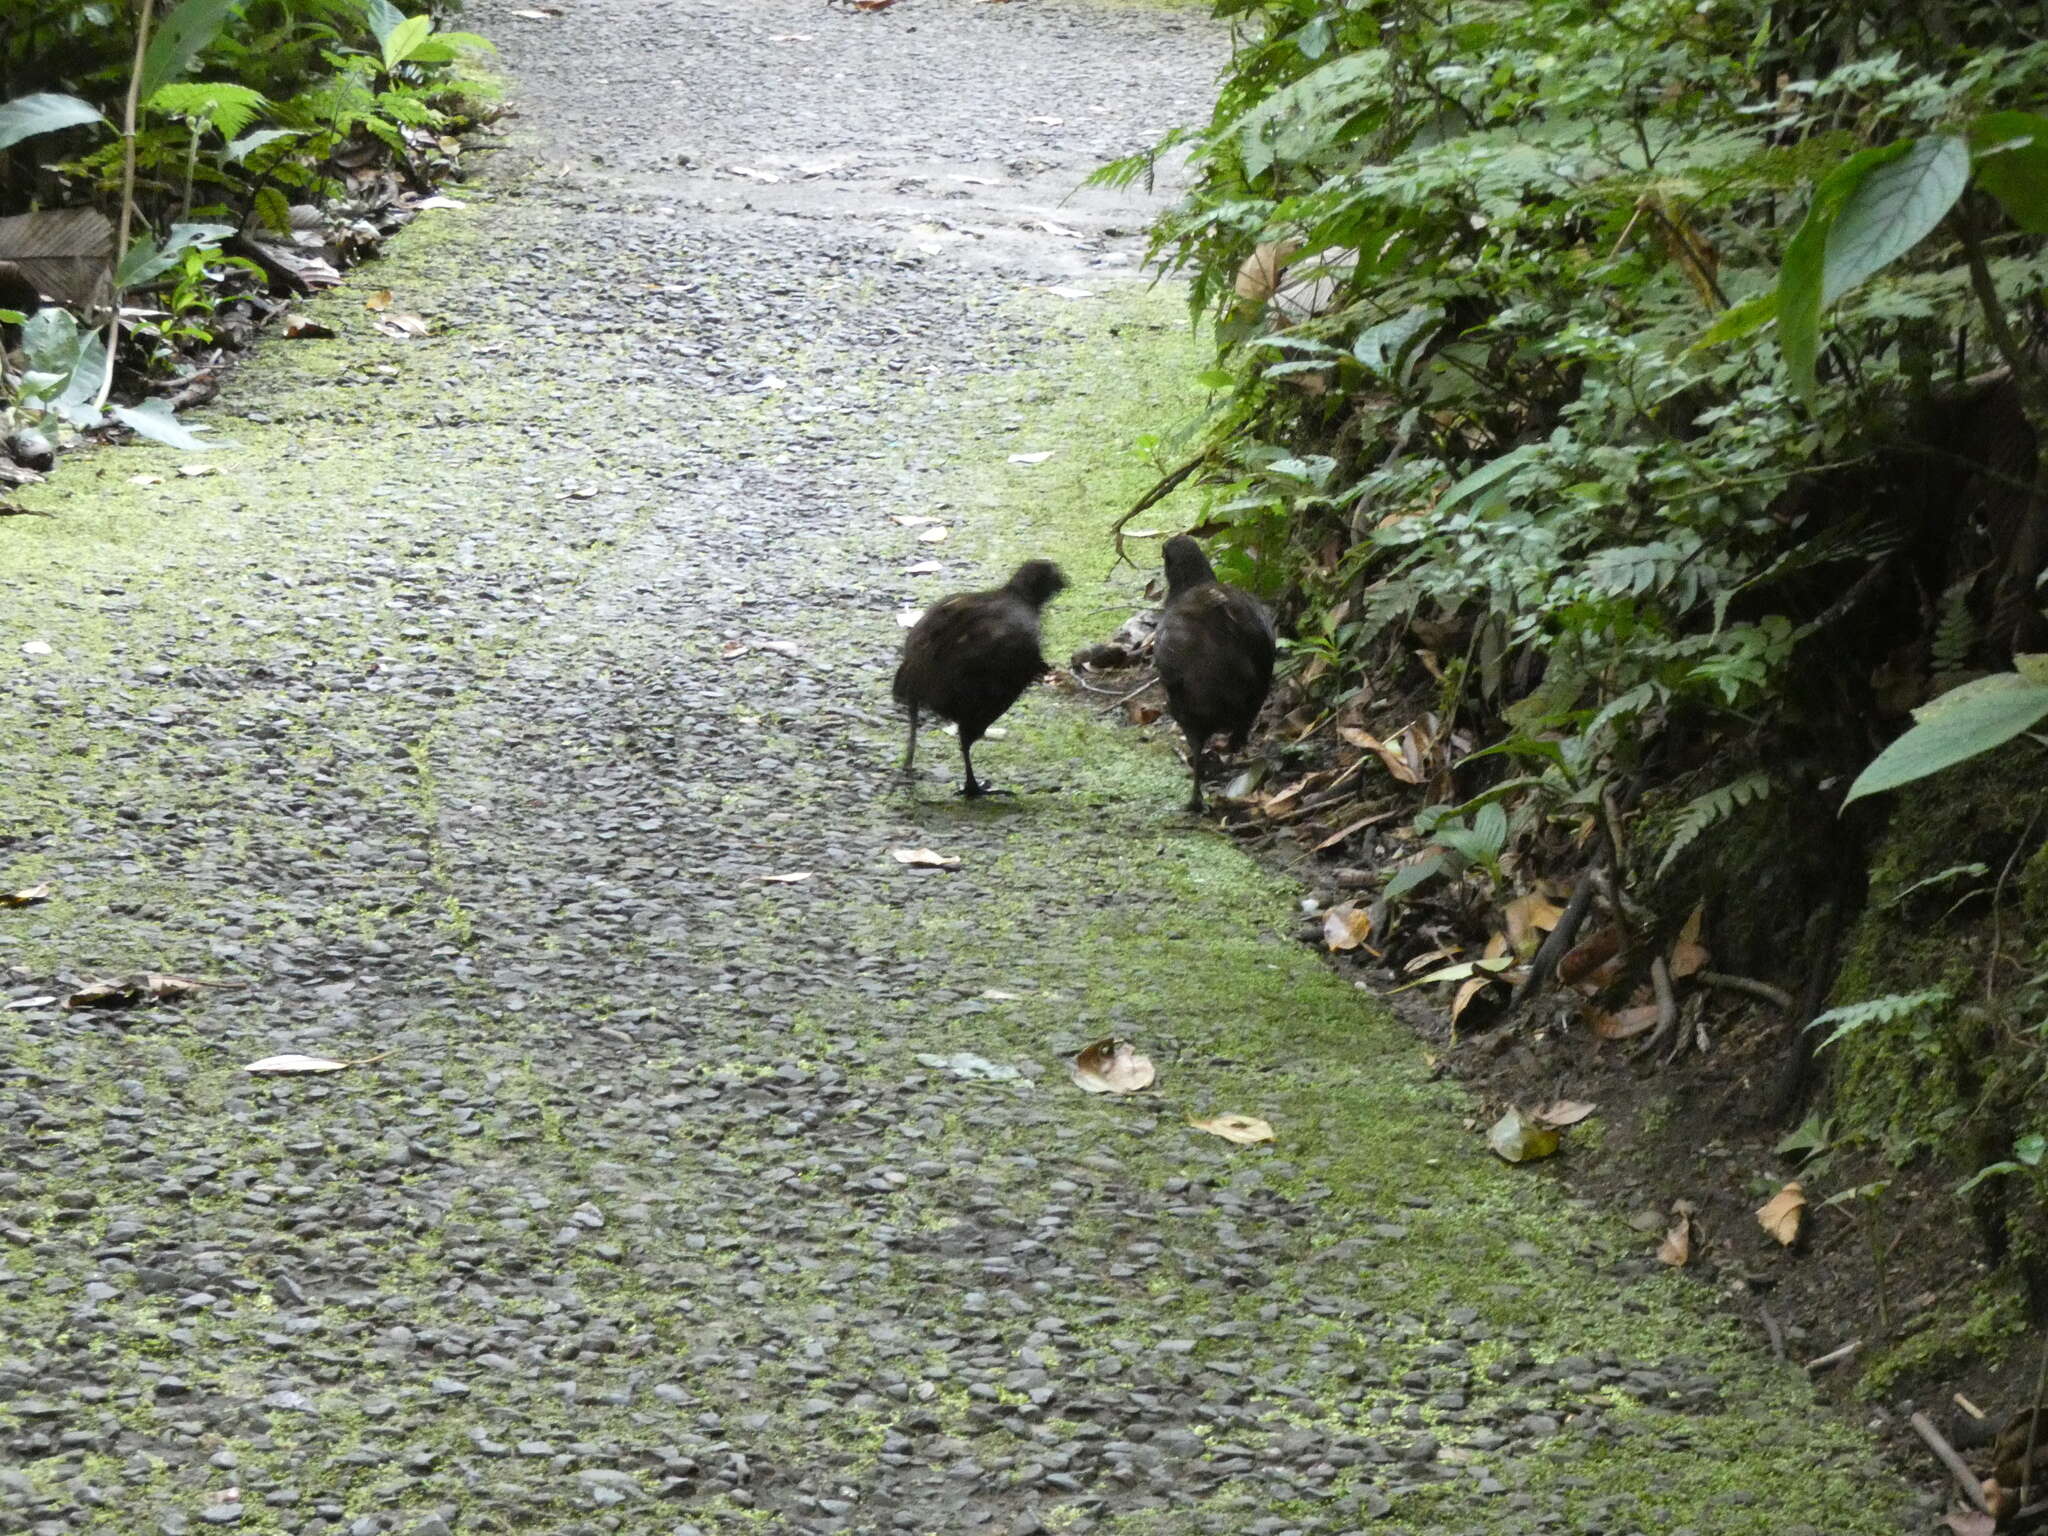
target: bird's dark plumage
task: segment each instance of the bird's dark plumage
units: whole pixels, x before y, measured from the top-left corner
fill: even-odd
[[[1227,732],[1232,751],[1242,748],[1269,691],[1276,651],[1273,622],[1262,605],[1248,594],[1217,579],[1197,541],[1183,534],[1166,542],[1163,551],[1168,590],[1157,633],[1154,662],[1167,696],[1167,709],[1186,737],[1194,779],[1188,809],[1199,814],[1203,808],[1201,785],[1205,746],[1212,735]]]
[[[951,595],[929,608],[906,638],[893,689],[895,699],[909,714],[909,737],[903,771],[912,771],[920,711],[928,710],[957,724],[965,774],[964,794],[972,798],[988,791],[974,776],[970,748],[1049,666],[1040,651],[1040,609],[1067,585],[1061,571],[1049,561],[1033,560],[1022,563],[1004,586],[991,591]]]

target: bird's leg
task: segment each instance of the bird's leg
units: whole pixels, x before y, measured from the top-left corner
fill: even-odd
[[[920,710],[915,704],[908,707],[908,741],[902,772],[905,777],[912,777]]]
[[[1205,743],[1200,741],[1191,741],[1190,746],[1192,781],[1190,797],[1186,807],[1190,814],[1201,815],[1205,810],[1202,788],[1203,750]]]
[[[976,779],[971,760],[971,747],[972,743],[966,733],[962,732],[960,738],[960,747],[965,773],[964,783],[961,793],[964,798],[977,798],[986,793],[986,787]]]

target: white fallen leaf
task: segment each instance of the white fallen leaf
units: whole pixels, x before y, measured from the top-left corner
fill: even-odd
[[[751,649],[747,643],[735,640],[728,642],[721,648],[720,655],[721,659],[732,660],[747,653]]]
[[[49,643],[40,639],[24,642],[21,647],[22,654],[30,656],[48,656],[54,654],[53,649]]]
[[[1034,466],[1045,462],[1054,456],[1054,451],[1044,451],[1010,454],[1008,458],[1008,463],[1027,466]]]
[[[916,563],[906,568],[902,573],[907,576],[938,574],[944,569],[941,563],[936,561],[927,560]]]
[[[1088,1093],[1125,1095],[1142,1091],[1156,1080],[1156,1069],[1153,1062],[1138,1051],[1130,1041],[1106,1036],[1092,1043],[1075,1055],[1070,1064],[1070,1078],[1078,1086]]]
[[[915,627],[922,617],[924,610],[916,608],[903,608],[896,613],[896,621],[900,627],[907,630]]]
[[[218,473],[218,466],[211,464],[183,464],[178,466],[177,473],[181,476],[187,478],[195,478],[212,475]]]
[[[143,473],[129,477],[129,484],[146,487],[164,484],[164,477],[156,474]]]
[[[1023,120],[1028,123],[1047,126],[1056,126],[1063,125],[1065,120],[1060,116],[1040,115],[1027,117]]]
[[[765,392],[776,392],[788,387],[788,381],[774,374],[768,374],[763,377],[757,387]]]
[[[796,643],[782,640],[761,641],[758,648],[793,658],[801,657],[802,650]]]
[[[949,528],[943,525],[933,525],[924,529],[918,536],[918,541],[930,544],[942,543],[949,537]]]
[[[442,209],[457,210],[466,208],[468,204],[458,199],[440,194],[435,194],[418,200],[410,206],[420,211]]]
[[[37,995],[9,1000],[2,1007],[11,1010],[24,1010],[52,1006],[56,1005],[61,999],[53,995]]]
[[[767,184],[781,183],[785,178],[775,173],[757,168],[734,165],[726,168],[728,173]]]
[[[922,1053],[915,1058],[923,1065],[969,1080],[1007,1081],[1021,1079],[1023,1074],[1016,1066],[994,1062],[973,1053],[960,1052],[949,1055]]]
[[[1224,1113],[1204,1119],[1188,1121],[1191,1127],[1240,1145],[1249,1145],[1276,1140],[1272,1125],[1262,1119],[1235,1113]]]
[[[949,869],[959,868],[962,862],[959,856],[942,854],[930,849],[895,848],[891,850],[891,855],[897,862],[911,867]]]
[[[920,527],[938,523],[939,519],[931,516],[918,514],[891,514],[891,520],[899,526],[910,527]]]
[[[1022,1000],[1023,995],[1000,989],[985,989],[980,995],[983,999],[1006,1001]]]
[[[1083,300],[1095,297],[1095,291],[1074,285],[1049,286],[1045,291],[1054,296],[1070,300]]]
[[[813,872],[807,871],[790,872],[765,875],[759,878],[765,883],[792,884],[807,882],[813,878]]]
[[[245,1072],[257,1074],[315,1074],[336,1072],[346,1069],[355,1063],[327,1057],[288,1053],[267,1057],[247,1064],[242,1068]]]

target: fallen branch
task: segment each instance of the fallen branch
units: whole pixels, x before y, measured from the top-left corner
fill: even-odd
[[[1834,1350],[1806,1362],[1803,1368],[1810,1374],[1844,1362],[1853,1356],[1861,1347],[1861,1339],[1851,1341]]]
[[[1696,979],[1704,985],[1743,993],[1771,1004],[1782,1011],[1790,1012],[1796,1004],[1790,993],[1769,983],[1748,977],[1705,970],[1695,972]]]
[[[1580,876],[1563,913],[1530,962],[1526,977],[1511,999],[1507,1012],[1509,1017],[1516,1015],[1545,988],[1562,957],[1575,945],[1577,933],[1590,909],[1598,881],[1596,873],[1590,870]]]
[[[1187,461],[1164,476],[1120,517],[1110,526],[1117,560],[1124,563],[1132,563],[1125,554],[1123,544],[1123,528],[1134,518],[1148,510],[1173,492],[1193,474],[1207,463],[1206,453]]]
[[[1950,1444],[1923,1412],[1915,1412],[1909,1420],[1913,1428],[1948,1470],[1971,1505],[1980,1512],[1988,1514],[1992,1511],[1983,1493],[1981,1482]]]
[[[1760,1305],[1758,1309],[1759,1318],[1767,1334],[1775,1359],[1783,1362],[1786,1358],[1785,1343],[1782,1328],[1768,1309]]]
[[[1668,963],[1664,956],[1660,955],[1651,961],[1650,974],[1658,1011],[1656,1026],[1635,1053],[1639,1057],[1646,1057],[1652,1054],[1678,1029],[1679,1013]],[[1682,1035],[1667,1062],[1675,1058],[1683,1044]]]

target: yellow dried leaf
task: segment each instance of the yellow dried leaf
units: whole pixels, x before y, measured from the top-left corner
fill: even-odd
[[[1530,892],[1507,904],[1502,913],[1506,928],[1506,941],[1518,957],[1526,959],[1532,956],[1540,945],[1540,935],[1553,930],[1563,914],[1563,909],[1537,893]]]
[[[1797,1241],[1802,1229],[1808,1203],[1800,1181],[1786,1183],[1777,1194],[1755,1212],[1758,1222],[1769,1235],[1782,1245],[1789,1246]]]
[[[1327,910],[1323,919],[1323,933],[1327,949],[1332,952],[1354,950],[1364,944],[1371,931],[1372,920],[1370,911],[1348,902]]]
[[[922,868],[953,869],[959,868],[962,862],[959,856],[945,855],[926,848],[896,848],[891,850],[891,856],[898,862],[906,866]]]
[[[1675,1267],[1683,1267],[1689,1264],[1693,1256],[1693,1225],[1689,1215],[1680,1214],[1659,1245],[1657,1256],[1663,1263]]]
[[[10,892],[0,891],[0,908],[15,908],[28,906],[48,900],[53,894],[53,888],[47,884],[39,884]]]
[[[1199,1120],[1190,1120],[1190,1126],[1234,1143],[1244,1145],[1274,1141],[1274,1130],[1266,1120],[1234,1113],[1226,1113]]]
[[[1703,905],[1696,905],[1673,944],[1669,958],[1669,970],[1673,979],[1684,979],[1703,969],[1709,962],[1710,954],[1701,941],[1703,918]]]

